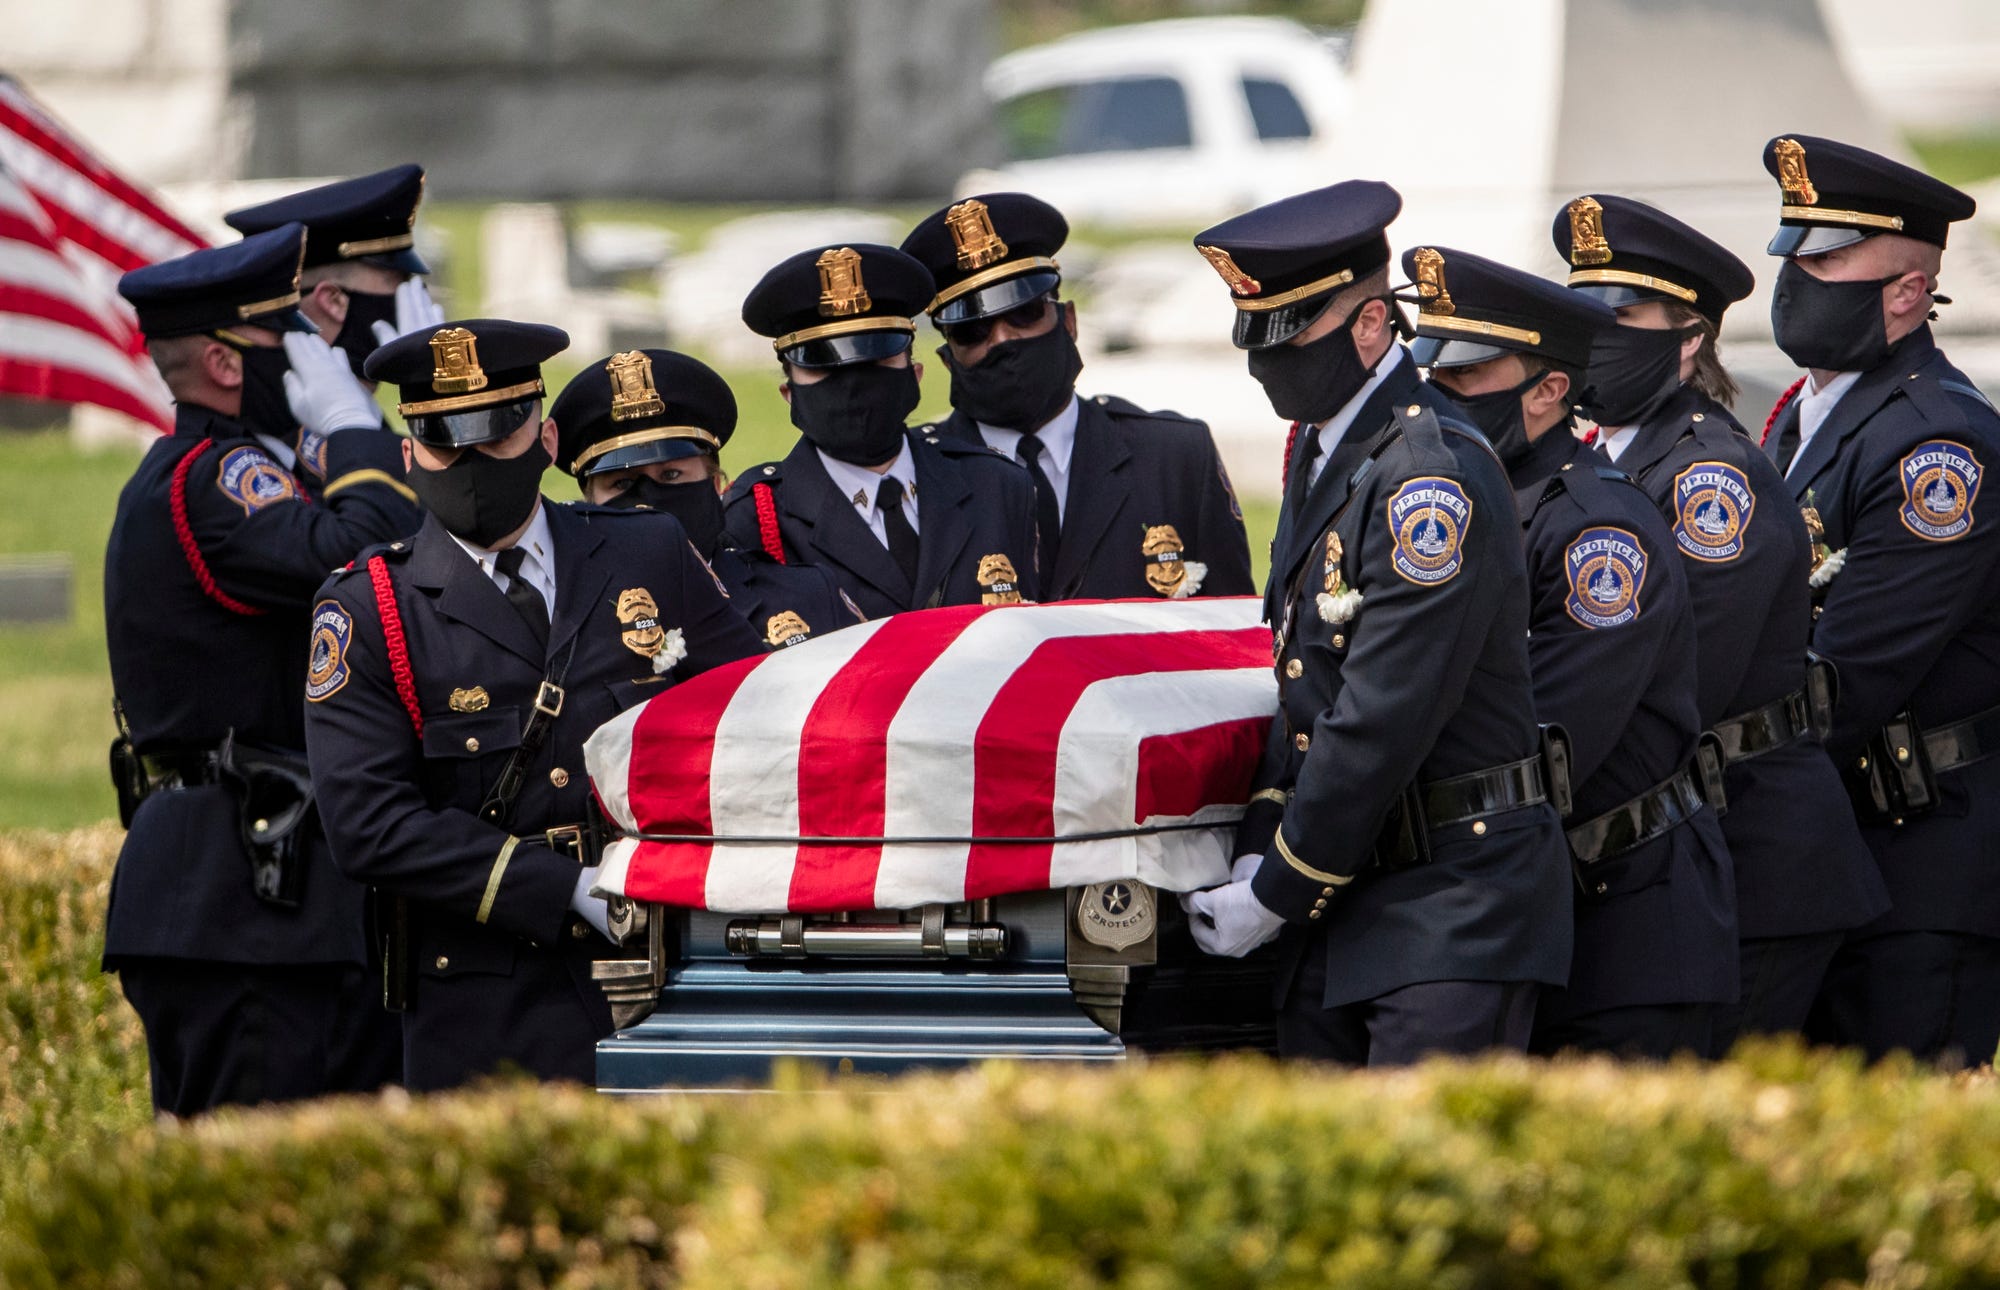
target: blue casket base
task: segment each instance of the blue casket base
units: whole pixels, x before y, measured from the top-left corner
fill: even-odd
[[[697,960],[674,970],[654,1014],[598,1043],[597,1087],[608,1093],[654,1092],[729,1086],[768,1086],[774,1063],[792,1059],[843,1073],[894,1074],[914,1069],[956,1067],[983,1060],[1104,1062],[1123,1059],[1126,1043],[1096,1024],[1078,1006],[1066,973],[1033,965],[993,968],[915,964],[779,965]]]

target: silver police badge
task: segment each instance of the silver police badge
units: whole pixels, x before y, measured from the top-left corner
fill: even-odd
[[[1143,941],[1153,933],[1156,921],[1156,905],[1152,888],[1133,880],[1114,880],[1087,886],[1080,896],[1077,913],[1078,929],[1086,941],[1116,951],[1122,950]]]

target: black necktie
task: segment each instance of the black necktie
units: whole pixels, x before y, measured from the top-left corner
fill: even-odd
[[[496,557],[496,568],[509,579],[505,594],[506,598],[528,625],[539,646],[546,650],[549,633],[549,619],[548,606],[541,593],[522,576],[521,567],[527,553],[518,545],[499,552]]]
[[[1777,448],[1777,461],[1781,474],[1788,472],[1792,462],[1799,450],[1801,444],[1802,414],[1797,408],[1795,403],[1792,413],[1780,432]]]
[[[1036,492],[1038,537],[1038,564],[1039,582],[1045,596],[1053,593],[1053,573],[1060,536],[1060,512],[1054,488],[1039,460],[1044,446],[1034,433],[1020,435],[1017,451],[1030,476]]]
[[[1310,493],[1313,483],[1311,467],[1322,451],[1322,445],[1319,428],[1314,426],[1301,426],[1301,433],[1307,438],[1296,469],[1294,486],[1297,490],[1296,499],[1301,502]]]
[[[878,490],[876,504],[882,513],[888,549],[913,589],[916,589],[919,555],[919,539],[902,506],[905,486],[895,476],[884,476]]]

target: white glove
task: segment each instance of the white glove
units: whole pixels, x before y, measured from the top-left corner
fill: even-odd
[[[1183,907],[1190,914],[1189,927],[1197,946],[1207,954],[1237,958],[1274,939],[1284,925],[1284,920],[1260,903],[1247,879],[1182,896]]]
[[[1253,880],[1260,867],[1263,858],[1261,854],[1252,853],[1236,858],[1232,864],[1231,873],[1231,884],[1247,884]]]
[[[401,336],[426,328],[438,326],[446,321],[442,310],[431,297],[423,277],[412,277],[397,286],[395,293],[395,321],[393,325],[378,320],[370,325],[379,343],[385,345]]]
[[[603,899],[591,894],[591,889],[595,884],[600,870],[600,866],[591,866],[581,870],[570,900],[570,909],[586,920],[601,935],[610,940],[608,903]]]
[[[347,429],[380,427],[381,413],[368,389],[356,378],[344,350],[331,347],[315,333],[287,332],[282,340],[290,364],[282,379],[290,408],[304,429],[326,435]]]

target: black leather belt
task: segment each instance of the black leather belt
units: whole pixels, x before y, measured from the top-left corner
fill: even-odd
[[[1799,690],[1736,716],[1718,722],[1712,732],[1720,743],[1725,764],[1733,765],[1792,742],[1813,728],[1806,692]]]
[[[193,748],[144,754],[140,755],[140,764],[151,788],[192,787],[218,783],[218,748]]]
[[[1963,767],[2000,752],[2000,709],[1994,709],[1923,733],[1923,741],[1933,774]]]
[[[1688,820],[1705,804],[1691,771],[1684,768],[1662,783],[1618,807],[1566,830],[1572,853],[1579,863],[1592,864],[1621,855],[1661,836]]]
[[[1431,782],[1419,786],[1428,825],[1438,827],[1459,823],[1482,816],[1544,802],[1547,798],[1542,759],[1536,756],[1490,769]]]

